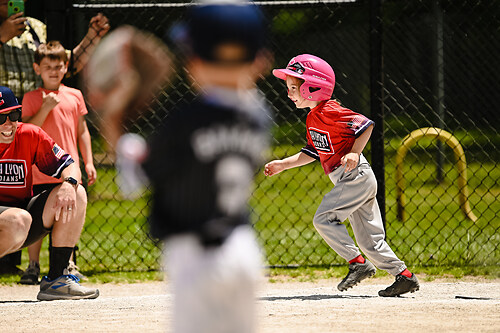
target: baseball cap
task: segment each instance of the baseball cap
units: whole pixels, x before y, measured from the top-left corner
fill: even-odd
[[[14,94],[10,88],[4,86],[0,86],[0,113],[2,113],[15,109],[21,108],[21,106],[18,101]]]
[[[174,30],[172,36],[175,42],[182,44],[188,54],[194,54],[207,61],[225,64],[250,62],[254,60],[259,50],[263,49],[266,39],[266,27],[264,17],[258,6],[251,2],[245,1],[212,1],[200,2],[194,5],[188,10],[185,22]]]

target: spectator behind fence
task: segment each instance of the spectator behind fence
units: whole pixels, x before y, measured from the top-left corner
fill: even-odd
[[[34,53],[39,45],[46,42],[47,34],[45,24],[35,18],[23,17],[24,13],[17,13],[9,17],[7,8],[8,0],[0,0],[0,86],[8,86],[22,102],[25,93],[41,86],[41,79],[35,72],[33,68]],[[95,47],[109,29],[108,19],[100,13],[90,19],[88,32],[79,44],[71,52],[68,73],[78,73],[84,66]],[[16,253],[0,260],[0,273],[16,273],[20,270],[15,266],[20,264],[20,253]]]
[[[31,91],[41,86],[41,80],[34,71],[33,66],[34,53],[40,44],[45,43],[47,38],[46,25],[39,20],[29,17],[23,17],[24,13],[18,13],[8,16],[7,5],[8,0],[0,0],[0,85],[7,86],[12,89],[15,95],[21,100],[26,92]],[[69,72],[74,73],[79,72],[87,62],[89,57],[100,40],[108,31],[110,27],[107,19],[103,14],[99,13],[90,20],[88,32],[79,44],[72,50],[71,55]]]
[[[79,166],[79,150],[83,159],[89,186],[94,183],[97,175],[93,162],[91,147],[91,137],[85,119],[87,111],[83,96],[79,90],[65,86],[61,82],[67,71],[68,57],[64,47],[57,41],[51,41],[46,44],[40,44],[35,54],[34,64],[35,73],[42,78],[43,86],[25,94],[22,105],[23,114],[22,119],[24,123],[31,123],[40,127],[55,140],[57,144],[72,156],[75,164]],[[25,284],[38,284],[40,272],[39,255],[43,239],[28,247],[29,259],[29,266],[21,278],[20,283]],[[45,190],[50,190],[60,184],[61,180],[45,175],[35,166],[33,172],[33,194],[37,195]],[[80,278],[84,277],[77,270],[74,263],[71,259],[67,270]],[[81,185],[82,182],[81,171],[76,178]]]
[[[21,106],[10,89],[6,87],[0,87],[0,184],[0,253],[0,257],[26,247],[52,232],[52,249],[50,254],[49,273],[42,279],[37,299],[43,300],[84,299],[98,297],[99,293],[97,289],[86,288],[80,285],[76,276],[67,274],[67,266],[74,246],[78,241],[85,220],[86,202],[86,191],[76,180],[80,175],[79,167],[68,153],[55,143],[53,139],[39,127],[32,124],[20,123],[21,115]],[[65,179],[62,183],[50,190],[46,190],[37,195],[32,196],[32,182],[33,164],[42,172],[52,177]]]

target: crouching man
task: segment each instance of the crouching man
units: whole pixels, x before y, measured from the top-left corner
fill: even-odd
[[[42,279],[37,299],[43,300],[84,299],[99,297],[99,291],[81,286],[77,277],[68,274],[66,269],[73,249],[79,238],[85,219],[87,195],[84,188],[78,184],[78,167],[70,155],[65,152],[40,127],[30,124],[20,123],[22,109],[12,91],[6,87],[0,87],[0,257],[28,246],[50,233],[52,234],[52,246],[50,250],[49,273]],[[32,197],[32,170],[34,164],[40,171],[55,178],[63,178],[64,182],[54,188]]]

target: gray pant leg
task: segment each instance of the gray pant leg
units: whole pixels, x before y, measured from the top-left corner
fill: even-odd
[[[339,168],[333,172],[329,176],[335,186],[323,199],[315,215],[313,222],[315,227],[331,248],[348,262],[361,254],[342,222],[349,218],[359,247],[376,266],[387,271],[395,276],[406,268],[404,262],[400,261],[384,240],[385,234],[380,212],[375,198],[377,187],[376,180],[371,168],[363,156],[360,165],[349,173],[344,173],[344,168]]]
[[[313,221],[314,226],[319,233],[329,246],[339,255],[347,261],[349,261],[361,254],[360,250],[357,247],[347,231],[346,227],[342,222],[348,217],[342,211],[338,205],[339,209],[332,209],[337,203],[342,202],[342,195],[344,191],[344,184],[338,184],[328,193],[324,197],[314,216]]]
[[[350,172],[344,173],[345,167],[339,167],[328,175],[335,187],[328,193],[324,197],[314,216],[313,223],[315,227],[323,238],[334,251],[347,261],[350,261],[362,253],[360,251],[349,234],[343,222],[365,201],[367,195],[376,195],[366,191],[363,182],[367,181],[359,172],[359,166]],[[369,164],[361,154],[360,163]]]
[[[398,258],[385,240],[385,232],[378,204],[375,197],[368,200],[349,217],[350,222],[358,245],[363,252],[367,257],[377,268],[382,269],[393,275],[401,273],[406,267],[405,263]],[[370,168],[369,173],[373,172]],[[372,179],[375,179],[374,174]]]

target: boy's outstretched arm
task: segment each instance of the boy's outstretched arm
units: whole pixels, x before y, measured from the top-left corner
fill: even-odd
[[[348,172],[356,168],[359,162],[359,158],[371,135],[374,126],[372,124],[356,139],[350,152],[341,158],[341,164],[346,165],[345,172]]]
[[[266,164],[264,170],[264,174],[267,176],[272,176],[281,172],[288,169],[305,165],[317,160],[302,152],[299,153],[281,160],[274,160]]]

